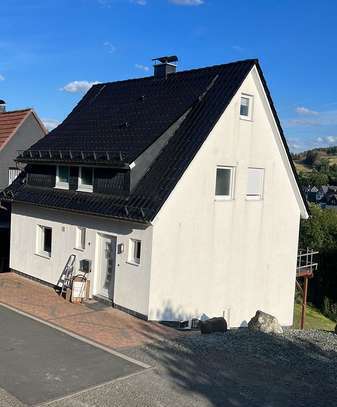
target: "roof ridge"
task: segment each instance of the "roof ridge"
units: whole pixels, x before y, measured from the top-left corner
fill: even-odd
[[[211,69],[219,68],[225,66],[243,63],[251,62],[255,64],[259,62],[257,58],[249,58],[251,59],[246,59],[228,62],[229,63],[217,64],[203,67],[187,69],[186,70],[178,71],[173,74],[175,76],[180,76],[181,74],[194,72],[197,71],[201,71]],[[101,87],[106,85],[115,84],[128,83],[134,81],[138,81],[145,80],[154,79],[153,75],[149,76],[148,76],[137,78],[133,78],[125,79],[114,81],[103,82],[98,84],[93,85],[92,88]]]
[[[33,108],[27,108],[23,109],[18,109],[9,111],[5,111],[0,114],[16,113],[24,112],[33,111]]]

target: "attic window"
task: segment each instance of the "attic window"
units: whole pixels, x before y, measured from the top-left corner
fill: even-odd
[[[252,118],[253,96],[244,94],[241,95],[240,104],[240,118],[242,119],[249,120],[253,119]]]
[[[65,189],[69,189],[69,167],[65,166],[57,166],[56,175],[56,182],[55,187],[58,188]]]
[[[93,192],[93,182],[94,172],[93,168],[87,167],[80,167],[79,174],[78,190],[80,191],[89,192]]]

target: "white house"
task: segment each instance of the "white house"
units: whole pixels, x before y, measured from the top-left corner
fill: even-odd
[[[199,317],[226,316],[232,326],[244,326],[259,308],[275,315],[283,326],[292,324],[299,227],[300,218],[308,218],[308,210],[300,190],[283,133],[258,61],[249,60],[176,73],[175,58],[160,58],[152,77],[94,85],[78,105],[59,127],[18,157],[18,161],[28,164],[26,171],[3,195],[2,199],[12,202],[10,269],[56,285],[70,254],[76,254],[76,271],[82,258],[91,260],[90,285],[92,295],[109,299],[116,306],[151,320],[175,321]]]

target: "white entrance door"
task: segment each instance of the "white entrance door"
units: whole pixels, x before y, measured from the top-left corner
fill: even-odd
[[[99,256],[98,285],[97,293],[113,301],[114,295],[115,272],[116,260],[116,237],[112,236],[104,235],[100,235]]]

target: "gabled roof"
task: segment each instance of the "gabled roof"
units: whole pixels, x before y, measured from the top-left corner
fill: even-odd
[[[37,117],[32,109],[28,108],[29,109],[25,109],[5,112],[0,112],[0,152],[15,134],[18,129],[29,115],[32,113],[36,119],[39,123],[45,133],[47,133],[46,129]]]
[[[62,124],[50,132],[48,136],[40,140],[28,150],[49,153],[35,155],[37,160],[46,159],[50,160],[49,152],[63,151],[62,158],[65,159],[67,151],[71,151],[73,156],[78,152],[108,152],[110,157],[121,157],[121,161],[130,164],[192,106],[198,103],[199,98],[203,95],[219,73],[223,72],[232,82],[232,86],[236,85],[242,73],[246,73],[247,68],[252,66],[252,61],[244,61],[239,63],[179,72],[169,76],[166,80],[150,77],[94,85],[83,98]]]
[[[15,133],[17,129],[28,115],[32,111],[29,109],[25,109],[23,110],[19,110],[7,112],[0,112],[0,150],[5,146],[10,139]]]
[[[92,88],[63,123],[46,137],[34,145],[31,149],[50,150],[96,150],[122,151],[124,162],[131,163],[148,147],[152,144],[174,123],[185,113],[186,116],[129,196],[113,196],[98,194],[88,194],[76,191],[63,191],[32,186],[23,184],[18,180],[10,189],[15,201],[31,203],[44,206],[144,222],[152,221],[200,148],[249,73],[254,66],[259,68],[257,60],[245,60],[232,63],[194,70],[179,72],[160,80],[152,77],[98,85]],[[289,152],[280,126],[283,143],[288,154]],[[273,112],[279,125],[275,109],[272,105]],[[272,103],[269,93],[266,88],[267,95]]]

